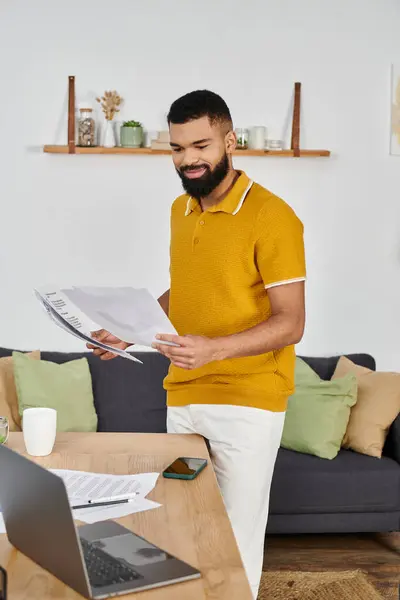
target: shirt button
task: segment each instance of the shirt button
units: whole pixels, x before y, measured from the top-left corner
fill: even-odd
[[[204,219],[203,221],[202,219],[199,223],[200,225],[204,225],[205,223]]]
[[[198,244],[199,243],[199,239],[197,238],[194,239],[194,244]]]

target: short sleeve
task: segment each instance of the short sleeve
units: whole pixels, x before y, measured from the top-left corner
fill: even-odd
[[[303,224],[289,205],[277,197],[272,197],[259,213],[256,226],[255,257],[257,266],[266,289],[281,285],[306,280],[306,270],[304,240],[304,229]]]

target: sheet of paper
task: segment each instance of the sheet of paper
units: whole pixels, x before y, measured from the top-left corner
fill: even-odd
[[[133,501],[125,504],[79,509],[72,511],[74,518],[87,523],[93,523],[103,520],[119,518],[131,514],[157,508],[162,505],[150,500],[145,497],[153,490],[159,477],[159,473],[150,473],[127,475],[116,475],[92,473],[82,471],[58,469],[48,469],[53,473],[62,478],[66,487],[71,506],[77,503],[84,504],[89,500],[100,500],[107,497],[116,496],[137,492],[138,494]],[[0,511],[0,534],[6,532],[4,522]]]
[[[131,503],[110,506],[108,507],[98,507],[72,510],[73,518],[87,523],[94,523],[104,520],[121,518],[128,515],[153,509],[160,507],[162,504],[149,500],[140,498]],[[0,534],[6,533],[4,521],[1,512],[0,515]]]
[[[41,297],[38,293],[36,293],[37,297],[49,318],[60,328],[81,340],[85,341],[84,334],[75,329],[65,321],[63,319],[46,301],[45,299]]]
[[[105,350],[111,351],[119,356],[138,363],[143,364],[140,360],[123,350],[114,348],[91,337],[90,332],[90,327],[85,326],[85,317],[58,289],[42,288],[33,290],[37,298],[48,315],[53,321],[57,325],[65,331],[73,335],[86,343],[90,343]]]
[[[98,507],[73,510],[73,515],[75,519],[78,519],[86,523],[93,523],[104,520],[121,518],[130,514],[150,510],[162,506],[160,504],[150,500],[140,498],[129,503],[107,507]]]
[[[89,318],[121,339],[131,343],[151,347],[152,343],[156,341],[155,336],[160,333],[178,334],[158,302],[147,289],[127,287],[112,288],[100,287],[80,287],[74,286],[70,288],[64,288],[60,291]]]
[[[96,501],[106,498],[118,497],[137,493],[137,500],[145,498],[155,486],[160,473],[151,473],[127,475],[122,475],[100,474],[74,470],[50,469],[50,471],[62,478],[65,484],[70,502],[78,501],[84,503],[89,500]]]
[[[138,512],[142,512],[160,507],[161,504],[144,498],[140,498],[129,503],[118,505],[114,505],[107,507],[98,507],[72,510],[73,518],[87,523],[94,523],[104,520],[121,518]],[[0,515],[0,534],[6,533],[4,521],[1,512]]]

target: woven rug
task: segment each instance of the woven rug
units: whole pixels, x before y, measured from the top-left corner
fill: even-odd
[[[384,598],[368,581],[361,571],[313,572],[277,571],[279,572],[263,572],[259,592],[258,600],[380,600]]]

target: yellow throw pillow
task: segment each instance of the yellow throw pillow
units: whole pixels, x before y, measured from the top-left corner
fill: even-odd
[[[14,377],[13,359],[12,356],[6,357],[0,358],[0,416],[6,416],[9,421],[9,427],[10,431],[21,431],[21,419],[19,413],[18,399]],[[30,358],[37,360],[40,360],[41,356],[40,351],[38,350],[27,354]]]
[[[349,373],[356,375],[358,386],[358,397],[357,402],[351,410],[348,426],[342,444],[343,448],[349,448],[360,453],[380,458],[389,428],[400,412],[400,373],[392,372],[376,372],[364,367],[355,364],[343,355],[339,360],[332,379],[340,378]]]

